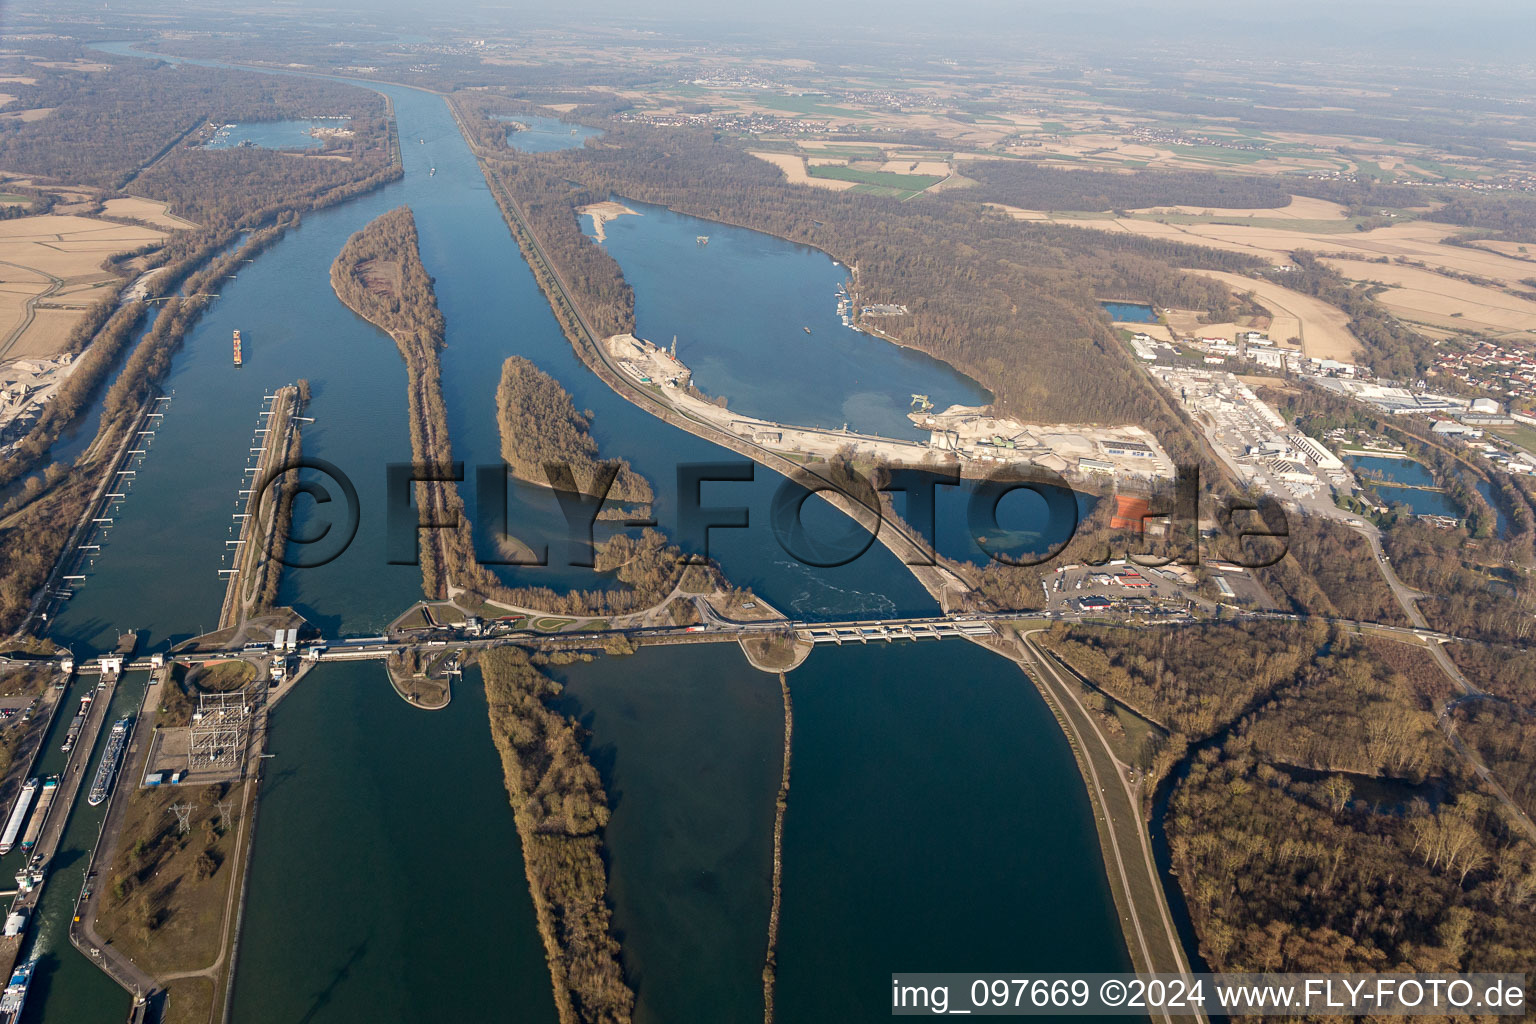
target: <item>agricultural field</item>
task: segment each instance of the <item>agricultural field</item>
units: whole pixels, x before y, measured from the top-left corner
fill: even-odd
[[[774,165],[784,172],[788,182],[835,190],[886,196],[904,199],[909,198],[943,181],[950,175],[950,164],[931,153],[907,153],[879,148],[806,144],[800,146],[805,155],[789,152],[753,151],[752,155]]]
[[[817,102],[813,97],[803,96],[775,95],[769,96],[744,94],[731,97],[750,108],[790,113],[808,117],[866,119],[873,116],[867,112],[850,108],[833,106]]]
[[[110,256],[164,241],[164,230],[66,214],[48,214],[0,222],[0,358],[49,357],[59,352],[73,326],[97,297],[116,285],[118,278],[101,267]]]
[[[1387,285],[1380,301],[1406,319],[1450,331],[1488,331],[1506,337],[1536,340],[1536,303],[1507,293],[1501,289],[1530,290],[1524,280],[1536,277],[1536,265],[1517,243],[1480,242],[1473,246],[1446,244],[1458,231],[1449,225],[1403,217],[1399,222],[1369,230],[1356,230],[1337,204],[1298,197],[1288,208],[1246,211],[1194,210],[1190,207],[1151,208],[1123,218],[1112,214],[1032,210],[993,204],[1015,219],[1131,233],[1259,256],[1278,266],[1289,264],[1295,251],[1304,250],[1324,256],[1332,267],[1350,279]],[[1456,279],[1449,274],[1483,278],[1491,284],[1477,284]],[[1398,259],[1423,266],[1401,266]]]
[[[105,216],[136,220],[169,230],[178,230],[195,227],[194,223],[167,213],[167,204],[153,200],[135,197],[108,199],[102,204]]]
[[[1389,286],[1376,298],[1404,320],[1452,329],[1487,332],[1501,339],[1527,343],[1536,342],[1536,302],[1509,294],[1495,287],[1472,283],[1424,269],[1393,264],[1364,263],[1354,260],[1326,259],[1326,263],[1348,277],[1376,282]]]
[[[1245,277],[1225,272],[1201,270],[1191,272],[1222,281],[1238,294],[1252,292],[1257,302],[1269,310],[1273,318],[1270,330],[1271,337],[1282,342],[1293,336],[1300,337],[1302,352],[1309,357],[1321,359],[1330,358],[1348,362],[1356,358],[1360,350],[1359,342],[1349,330],[1347,317],[1341,310],[1318,299],[1297,292],[1270,281]]]
[[[808,172],[806,158],[795,154],[753,151],[752,155],[776,166],[785,173],[787,179],[790,183],[809,185],[840,191],[855,187],[855,182],[822,177],[812,177]]]
[[[1506,426],[1491,426],[1484,428],[1490,433],[1495,434],[1517,445],[1531,453],[1536,454],[1536,429],[1526,424],[1517,422]]]

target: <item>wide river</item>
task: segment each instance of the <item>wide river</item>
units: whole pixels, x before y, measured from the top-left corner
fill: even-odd
[[[659,422],[615,395],[576,359],[519,254],[441,97],[401,87],[373,86],[393,100],[406,170],[404,180],[314,215],[239,273],[187,339],[165,384],[174,397],[84,584],[53,625],[53,636],[80,654],[110,646],[120,629],[141,629],[141,650],[154,650],[213,625],[222,591],[218,574],[264,393],[303,376],[314,388],[303,448],[349,475],[361,498],[358,537],[342,556],[321,568],[289,572],[281,595],[329,635],[373,633],[419,595],[419,569],[386,564],[383,505],[385,465],[409,460],[404,369],[390,339],[349,312],[330,291],[327,268],[349,235],[386,210],[410,204],[448,328],[442,369],[455,455],[472,467],[498,458],[493,398],[501,360],[522,353],[560,380],[592,418],[603,451],[626,457],[656,484],[660,525],[674,533],[676,465],[738,457]],[[1013,665],[963,641],[820,651],[788,677],[795,703],[793,782],[785,835],[778,1019],[795,1022],[886,1018],[889,973],[899,970],[1120,970],[1128,963],[1100,863],[1090,807],[1068,746],[1029,683]],[[239,1023],[554,1020],[549,981],[477,677],[470,673],[445,712],[417,712],[397,700],[378,665],[320,666],[275,710],[236,978],[233,1019]],[[616,922],[644,1022],[758,1021],[783,716],[777,679],[751,670],[733,646],[659,648],[560,669],[566,709],[585,722],[615,810],[606,836]],[[837,570],[798,565],[762,529],[778,476],[758,466],[754,483],[706,484],[704,504],[749,506],[753,529],[711,531],[710,550],[732,579],[796,615],[825,618],[932,611],[933,601],[881,545]],[[70,946],[64,931],[98,819],[80,804],[55,864],[34,946],[43,963],[26,1021],[116,1024],[128,998]],[[971,397],[977,386],[940,364],[898,353],[903,375],[889,388],[860,366],[871,340],[831,329],[817,334],[837,370],[816,386],[878,420],[914,392]],[[752,244],[718,301],[751,310],[799,274],[820,282],[791,319],[821,324],[833,300],[827,256],[748,232]],[[591,571],[562,566],[564,525],[548,493],[513,485],[511,532],[548,539],[552,566],[506,571],[508,580],[594,587]],[[637,287],[641,334],[683,334],[690,319],[690,290]],[[732,401],[785,419],[798,410],[772,381],[743,375],[731,385]],[[245,337],[245,367],[230,366],[230,331]],[[116,702],[133,706],[144,681],[129,677]]]

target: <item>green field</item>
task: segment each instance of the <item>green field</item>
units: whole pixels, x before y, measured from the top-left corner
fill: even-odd
[[[1379,181],[1391,180],[1394,176],[1383,169],[1376,162],[1360,159],[1356,159],[1357,173],[1360,177],[1369,178]]]
[[[1210,163],[1245,165],[1275,158],[1275,154],[1263,151],[1236,150],[1218,146],[1202,145],[1178,146],[1169,147],[1177,157]]]
[[[1508,426],[1492,426],[1485,429],[1502,437],[1531,452],[1536,453],[1536,428],[1520,423],[1516,423]]]
[[[1112,212],[1104,211],[1047,211],[1052,219],[1093,220],[1112,220],[1116,219]]]
[[[950,114],[954,119],[966,123],[977,123],[1011,125],[1016,124],[1012,120],[995,115],[984,113],[976,113],[965,111],[957,111]]]
[[[844,157],[854,159],[868,159],[881,160],[885,159],[885,152],[882,148],[873,146],[847,145],[832,145],[813,149],[805,149],[801,151],[806,155],[812,157]]]
[[[778,95],[766,96],[741,94],[740,98],[748,101],[753,105],[786,112],[806,115],[863,119],[872,116],[868,113],[847,108],[828,106],[815,102],[811,97]]]
[[[1183,225],[1215,224],[1309,233],[1342,233],[1354,231],[1363,218],[1329,219],[1325,220],[1246,217],[1229,214],[1208,216],[1201,214],[1133,214],[1131,219],[1148,220]]]
[[[808,171],[811,176],[852,182],[905,191],[921,191],[943,179],[937,176],[864,170],[838,165],[817,165],[808,167]]]
[[[1409,164],[1430,174],[1453,180],[1462,180],[1473,179],[1477,177],[1475,173],[1467,169],[1422,158],[1415,158],[1408,161]]]

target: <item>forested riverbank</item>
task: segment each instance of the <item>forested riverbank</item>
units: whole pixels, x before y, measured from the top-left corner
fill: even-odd
[[[523,851],[524,864],[546,951],[561,1024],[623,1024],[631,1019],[635,997],[623,978],[619,944],[612,934],[601,832],[610,815],[601,779],[584,752],[576,724],[545,704],[561,690],[517,648],[498,648],[483,654],[481,661],[493,737],[501,757]]]
[[[360,315],[391,335],[406,363],[408,378],[408,413],[413,459],[419,466],[446,466],[453,461],[442,394],[439,352],[443,343],[444,324],[428,273],[422,263],[414,219],[409,207],[402,206],[378,217],[350,238],[331,267],[331,283],[338,297]],[[430,478],[414,482],[418,515],[425,513],[423,521],[442,525],[428,531],[426,544],[416,543],[423,579],[423,592],[430,600],[447,597],[451,565],[474,561],[468,518],[453,481]]]
[[[1187,901],[1204,956],[1214,970],[1504,970],[1527,958],[1536,919],[1536,850],[1520,827],[1440,739],[1435,715],[1451,694],[1450,685],[1426,652],[1409,644],[1354,636],[1314,621],[1302,624],[1209,625],[1172,633],[1089,626],[1055,626],[1044,640],[1106,695],[1165,725],[1168,731],[1125,740],[1129,756],[1154,782],[1171,775],[1166,829],[1174,873]],[[1123,736],[1111,704],[1096,694],[1106,727]],[[1315,896],[1298,904],[1294,888],[1303,878]]]
[[[503,458],[517,478],[543,486],[556,486],[555,480],[547,472],[546,465],[569,467],[576,487],[592,494],[600,474],[610,472],[614,474],[608,500],[649,504],[655,497],[649,482],[635,472],[626,460],[602,460],[590,431],[590,418],[576,410],[569,393],[558,382],[525,357],[513,356],[504,362],[497,394],[497,414]]]

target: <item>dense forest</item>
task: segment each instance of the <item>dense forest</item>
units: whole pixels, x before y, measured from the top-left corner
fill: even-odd
[[[539,671],[520,648],[501,647],[483,653],[481,665],[493,739],[500,753],[522,847],[525,868],[552,977],[556,1007],[561,1024],[621,1024],[630,1021],[635,997],[623,978],[619,945],[612,933],[601,832],[610,815],[600,776],[584,752],[577,723],[550,709],[545,702],[560,692],[559,685]]]
[[[328,154],[354,157],[367,148],[376,148],[386,104],[380,95],[328,79],[274,75],[114,56],[107,71],[78,71],[63,67],[47,67],[10,57],[4,63],[8,71],[36,79],[36,85],[8,81],[7,92],[17,96],[16,108],[52,108],[52,113],[40,120],[0,119],[0,167],[110,191],[124,187],[144,167],[172,150],[182,139],[212,121],[218,123],[324,116],[353,116],[356,132],[351,142],[331,142]],[[249,155],[234,150],[200,150],[204,167],[232,168]],[[337,165],[345,162],[284,157],[267,169],[274,171],[285,164],[293,175],[309,173],[306,165]],[[101,55],[63,44],[49,48],[55,63],[79,58],[100,59]],[[234,205],[228,197],[205,196],[206,203]],[[341,167],[337,178],[356,176],[354,170]],[[202,184],[218,181],[217,175],[204,178]]]
[[[1429,214],[1426,218],[1449,224],[1480,229],[1472,233],[1474,237],[1490,235],[1516,241],[1536,242],[1536,199],[1523,195],[1482,195],[1474,197],[1456,197]]]
[[[1165,824],[1173,860],[1207,961],[1217,970],[1507,970],[1536,951],[1536,850],[1447,749],[1434,726],[1439,702],[1424,691],[1439,674],[1424,651],[1385,641],[1366,641],[1311,623],[1209,626],[1159,632],[1057,625],[1046,642],[1109,694],[1174,729],[1148,761],[1155,777],[1168,769],[1188,743],[1196,746],[1186,777],[1175,777]]]
[[[1461,739],[1476,751],[1513,799],[1529,815],[1536,816],[1536,711],[1508,704],[1501,700],[1472,700],[1458,706],[1453,712],[1455,728]]]
[[[1192,742],[1213,735],[1234,722],[1258,700],[1291,680],[1327,637],[1327,627],[1318,621],[1196,625],[1182,628],[1146,630],[1092,626],[1053,626],[1042,642],[1108,694]]]
[[[1515,649],[1499,644],[1461,643],[1447,645],[1447,653],[1463,673],[1479,688],[1497,696],[1517,703],[1527,709],[1536,711],[1536,652],[1528,649]]]
[[[398,177],[400,172],[385,141],[385,121],[377,124],[375,147],[350,160],[303,157],[257,148],[210,149],[181,145],[142,174],[131,186],[134,191],[169,203],[172,210],[210,228],[245,228],[268,217],[275,209],[319,209],[361,194]]]
[[[611,501],[649,503],[655,498],[650,483],[632,469],[627,460],[599,460],[597,442],[591,437],[589,416],[577,411],[568,392],[554,379],[524,357],[512,356],[505,361],[497,394],[497,413],[503,458],[518,478],[543,486],[555,485],[545,470],[546,463],[570,466],[576,486],[584,491],[603,471],[617,471],[607,496]]]
[[[1358,533],[1341,523],[1315,516],[1296,516],[1288,520],[1287,557],[1256,572],[1271,593],[1283,595],[1291,611],[1394,625],[1409,624],[1377,565],[1371,548]]]
[[[1528,644],[1536,635],[1536,583],[1523,571],[1509,569],[1505,560],[1493,556],[1496,545],[1471,540],[1463,530],[1444,530],[1416,521],[1399,523],[1385,536],[1385,547],[1399,576],[1409,585],[1427,593],[1418,606],[1428,622],[1436,628],[1465,638]]]

